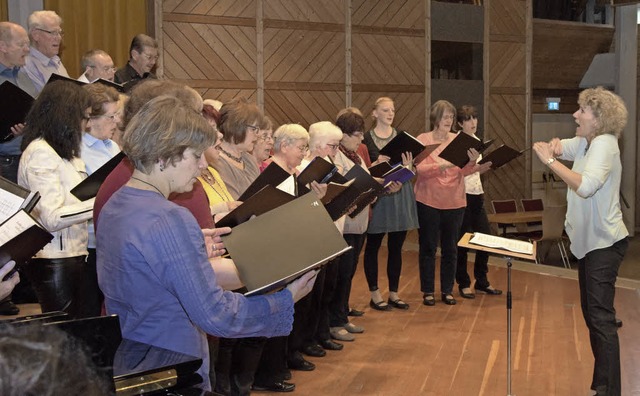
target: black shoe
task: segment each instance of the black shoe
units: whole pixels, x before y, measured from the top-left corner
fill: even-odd
[[[620,328],[623,326],[623,323],[621,319],[616,318],[615,321],[616,319],[616,325],[619,329]]]
[[[326,356],[326,352],[320,345],[316,344],[313,344],[302,347],[301,351],[305,354],[309,356],[316,357],[322,357]]]
[[[17,315],[20,311],[20,310],[11,300],[7,300],[0,303],[0,315],[6,316]]]
[[[359,317],[364,315],[364,313],[365,312],[354,309],[350,309],[349,313],[348,311],[348,316]]]
[[[325,339],[327,340],[323,340],[319,341],[319,345],[326,350],[332,350],[336,351],[344,349],[343,348],[343,344],[338,343],[333,341],[330,339]]]
[[[484,287],[480,287],[476,286],[474,287],[476,291],[477,292],[481,292],[490,295],[500,295],[502,294],[502,290],[496,289],[491,286]]]
[[[301,354],[297,353],[294,358],[288,360],[288,368],[292,370],[307,371],[311,371],[315,370],[316,366],[312,363],[304,359]]]
[[[388,299],[388,305],[394,307],[398,309],[406,310],[409,309],[409,305],[400,299],[393,301],[390,299]]]
[[[460,287],[459,290],[461,297],[468,299],[475,299],[475,294],[470,291],[469,293],[467,293],[463,290],[465,289],[469,289],[470,290],[470,288],[464,288]]]
[[[275,382],[267,384],[255,384],[255,382],[252,386],[252,390],[258,391],[281,392],[291,392],[295,390],[295,384],[283,381],[281,382]]]
[[[383,301],[376,303],[372,300],[370,300],[370,304],[369,302],[370,307],[376,310],[381,311],[388,311],[393,310],[391,309],[393,308]]]
[[[451,294],[442,293],[442,294],[441,298],[444,303],[448,305],[456,305],[457,302]]]
[[[435,299],[433,293],[423,294],[423,304],[427,306],[435,306]]]

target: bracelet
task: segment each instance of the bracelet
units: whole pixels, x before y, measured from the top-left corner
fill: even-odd
[[[554,162],[556,161],[556,158],[554,157],[550,157],[550,158],[546,160],[546,165],[549,166]]]

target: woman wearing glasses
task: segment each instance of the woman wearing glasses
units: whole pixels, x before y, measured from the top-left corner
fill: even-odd
[[[419,232],[419,266],[421,290],[423,294],[423,304],[429,306],[435,305],[434,291],[435,277],[435,259],[439,236],[442,254],[440,272],[441,298],[446,305],[455,305],[456,301],[452,295],[457,262],[457,242],[466,206],[464,176],[477,172],[482,172],[489,167],[490,163],[485,164],[484,168],[475,164],[479,154],[474,148],[467,152],[470,162],[462,169],[438,156],[446,146],[452,142],[456,135],[451,131],[455,121],[456,109],[449,101],[439,100],[431,106],[430,119],[434,130],[421,134],[416,138],[426,146],[436,144],[441,145],[417,166],[417,180],[414,187],[420,227]]]
[[[255,104],[249,103],[247,99],[241,98],[224,104],[220,110],[220,121],[218,128],[223,134],[222,142],[218,147],[220,154],[217,169],[233,199],[237,200],[258,176],[260,172],[256,160],[250,153],[254,148],[264,115]]]
[[[53,240],[42,249],[25,267],[26,275],[33,285],[43,312],[64,311],[74,318],[81,317],[85,309],[86,298],[82,294],[85,290],[84,270],[87,253],[87,220],[91,219],[94,200],[81,201],[69,192],[86,177],[85,165],[80,157],[82,133],[91,118],[91,104],[88,92],[73,83],[64,81],[55,81],[47,85],[36,100],[26,118],[22,148],[23,152],[18,170],[18,183],[29,190],[40,192],[41,198],[31,214],[53,235]]]
[[[87,175],[90,175],[120,152],[119,146],[111,140],[117,131],[120,120],[120,116],[118,103],[119,95],[115,89],[102,84],[84,84],[83,89],[89,93],[91,105],[91,116],[87,122],[87,126],[82,136],[81,157],[85,164]],[[85,278],[88,288],[85,294],[86,300],[84,306],[87,310],[82,316],[91,317],[100,315],[103,297],[97,284],[96,265],[96,245],[93,221],[90,220],[88,226],[88,256],[85,268],[86,273]]]
[[[252,151],[252,154],[259,165],[260,173],[268,166],[269,162],[267,161],[270,157],[272,152],[274,140],[273,135],[273,123],[269,117],[265,116],[259,130],[256,142]]]

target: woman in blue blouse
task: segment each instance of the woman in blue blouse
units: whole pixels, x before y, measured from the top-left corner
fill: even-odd
[[[218,235],[231,231],[227,229],[209,230],[206,237],[189,211],[170,202],[167,198],[170,194],[190,191],[200,173],[207,165],[203,151],[215,143],[215,131],[200,114],[192,111],[176,98],[161,96],[147,103],[129,123],[123,137],[123,149],[135,167],[131,180],[111,197],[99,215],[100,227],[97,233],[99,284],[104,294],[107,313],[119,315],[122,333],[125,338],[201,358],[204,362],[199,372],[204,380],[204,389],[212,389],[209,380],[209,355],[205,333],[226,337],[282,336],[290,332],[293,320],[293,303],[309,292],[315,280],[315,273],[308,274],[289,285],[285,290],[270,295],[248,298],[219,288],[208,257],[222,254],[224,247]]]

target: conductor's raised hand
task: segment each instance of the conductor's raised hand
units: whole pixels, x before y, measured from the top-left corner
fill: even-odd
[[[314,270],[308,272],[299,278],[290,283],[286,288],[291,294],[294,302],[298,301],[308,294],[312,289],[317,277],[319,270]]]
[[[219,257],[225,254],[226,250],[223,242],[221,236],[227,234],[231,232],[231,227],[220,227],[222,228],[202,229],[204,237],[206,250],[209,258]]]

